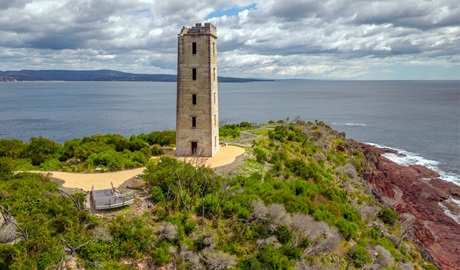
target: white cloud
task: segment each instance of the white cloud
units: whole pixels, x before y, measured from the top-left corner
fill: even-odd
[[[460,72],[460,7],[455,0],[422,1],[418,0],[399,1],[333,0],[318,1],[312,0],[295,0],[291,1],[275,0],[266,1],[256,0],[227,1],[221,0],[171,1],[126,0],[120,1],[98,0],[28,0],[8,1],[0,0],[0,70],[61,68],[66,69],[115,69],[123,71],[141,73],[176,73],[177,34],[183,26],[191,26],[196,22],[203,22],[213,12],[238,8],[239,14],[209,18],[218,28],[219,74],[223,76],[234,76],[276,78],[365,78],[370,69],[383,67],[387,70],[394,71],[393,67],[441,67]]]

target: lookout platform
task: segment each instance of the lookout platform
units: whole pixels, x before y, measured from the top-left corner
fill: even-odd
[[[91,194],[91,200],[95,209],[98,210],[102,210],[119,208],[128,205],[132,204],[134,201],[134,193],[130,194],[123,194],[119,192],[115,187],[111,189],[107,189],[97,190],[92,189]]]

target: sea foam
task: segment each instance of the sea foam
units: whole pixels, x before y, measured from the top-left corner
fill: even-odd
[[[457,214],[451,211],[443,202],[438,202],[439,206],[444,210],[444,212],[447,216],[451,218],[459,224],[460,224],[460,214]],[[460,200],[455,199],[451,197],[448,199],[449,203],[454,205],[458,208],[460,209]]]
[[[341,123],[333,122],[332,125],[337,126],[350,126],[363,127],[367,127],[367,124],[361,123],[352,123],[354,122]]]
[[[400,149],[380,145],[372,143],[366,143],[368,144],[377,147],[385,149],[389,149],[394,151],[397,153],[386,153],[381,155],[396,163],[403,166],[415,165],[419,165],[424,166],[436,172],[440,175],[440,179],[450,182],[460,186],[460,176],[452,173],[447,173],[443,171],[438,168],[439,162],[432,160],[426,159],[416,153],[414,153]],[[441,202],[437,203],[443,211],[444,211],[445,215],[451,218],[456,222],[460,224],[460,215],[452,212],[446,205]],[[456,205],[455,206],[460,208],[460,200],[455,199],[451,197],[448,199],[452,205]]]
[[[373,143],[366,143],[366,144],[385,149],[389,149],[394,151],[397,153],[386,153],[381,155],[396,163],[403,166],[418,165],[426,167],[436,172],[440,175],[440,179],[453,183],[460,186],[460,175],[443,171],[438,167],[439,163],[438,161],[432,160],[427,159],[416,153],[411,152],[391,147],[380,145]]]

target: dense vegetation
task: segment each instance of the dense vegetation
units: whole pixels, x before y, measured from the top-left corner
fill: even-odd
[[[4,163],[9,163],[17,170],[52,170],[75,171],[93,171],[97,168],[103,171],[108,170],[117,170],[145,166],[152,155],[158,155],[163,153],[162,147],[167,146],[174,146],[175,142],[175,131],[155,131],[148,134],[133,135],[128,139],[120,135],[114,134],[101,135],[99,134],[81,139],[75,139],[67,141],[62,145],[48,139],[40,137],[32,137],[29,144],[16,139],[9,140],[5,139],[0,139],[0,157]]]
[[[242,130],[246,130],[252,127],[252,124],[248,122],[242,122],[239,124],[226,124],[222,126],[219,130],[219,135],[221,140],[230,139],[234,139],[240,137],[241,133]]]
[[[0,162],[0,205],[17,227],[10,221],[0,234],[0,269],[62,269],[65,262],[73,261],[87,269],[133,269],[143,264],[157,267],[169,265],[176,269],[306,269],[314,268],[339,269],[363,268],[382,269],[418,268],[433,269],[433,265],[423,260],[416,246],[404,236],[411,218],[401,218],[389,208],[383,206],[371,195],[368,184],[359,177],[366,170],[367,162],[355,144],[321,122],[288,124],[282,123],[251,131],[264,136],[245,146],[248,159],[236,169],[226,173],[217,173],[209,168],[193,166],[168,156],[149,162],[143,178],[149,195],[146,199],[138,199],[134,205],[113,215],[94,215],[76,206],[84,198],[80,192],[68,196],[57,191],[58,186],[45,177],[28,173],[12,174],[9,162]],[[15,244],[8,244],[13,230],[20,236]],[[141,207],[152,202],[152,207]],[[16,160],[12,156],[2,158]],[[17,158],[24,159],[21,153]]]

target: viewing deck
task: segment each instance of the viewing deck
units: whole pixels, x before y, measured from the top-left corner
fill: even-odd
[[[101,210],[119,208],[128,205],[132,204],[134,201],[134,194],[122,194],[113,192],[113,189],[105,189],[101,190],[92,190],[91,195],[94,206],[96,210]]]

